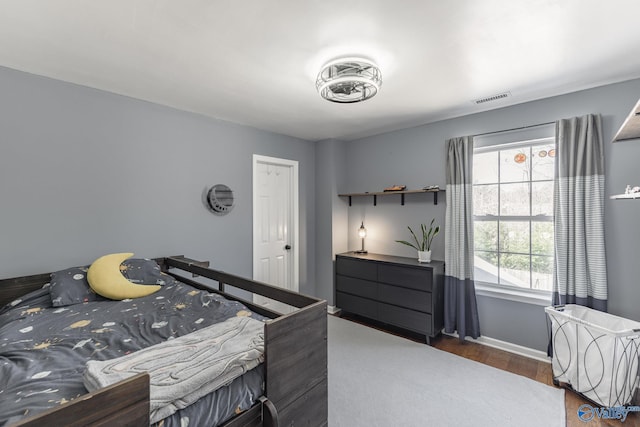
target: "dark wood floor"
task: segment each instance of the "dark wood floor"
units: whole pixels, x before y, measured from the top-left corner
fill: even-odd
[[[467,341],[461,343],[459,339],[444,335],[431,339],[431,345],[436,348],[472,360],[509,372],[520,375],[553,387],[552,369],[551,364],[487,346]],[[591,420],[585,422],[578,418],[577,412],[579,407],[584,404],[588,404],[594,407],[599,407],[570,390],[565,391],[566,427],[640,427],[640,412],[629,412],[625,421],[600,419],[596,416]],[[424,343],[424,337],[408,334],[395,328],[390,329],[377,323],[375,325],[356,316],[347,315],[342,317],[419,342]],[[635,405],[639,405],[637,397]]]
[[[490,347],[470,342],[460,343],[459,339],[448,336],[442,336],[432,340],[432,345],[441,350],[456,354],[463,357],[516,374],[521,375],[553,387],[551,364],[543,362]],[[629,412],[624,423],[618,420],[601,420],[596,417],[587,422],[580,420],[577,415],[578,408],[583,404],[593,404],[568,389],[565,393],[566,423],[567,427],[578,427],[623,426],[627,427],[640,426],[640,412]]]

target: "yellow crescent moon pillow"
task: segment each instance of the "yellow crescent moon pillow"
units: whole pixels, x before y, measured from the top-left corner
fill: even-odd
[[[87,279],[91,288],[98,294],[104,297],[115,300],[119,300],[131,298],[137,298],[149,295],[159,290],[162,287],[158,285],[140,285],[132,283],[121,273],[120,266],[123,261],[133,256],[133,253],[117,253],[103,256],[94,261],[87,271]]]

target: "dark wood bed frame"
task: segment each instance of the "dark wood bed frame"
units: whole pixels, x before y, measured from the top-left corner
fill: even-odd
[[[327,382],[327,326],[326,301],[208,268],[209,263],[192,260],[180,255],[156,259],[163,270],[180,281],[200,289],[221,294],[228,298],[241,302],[254,311],[270,318],[265,324],[265,393],[254,406],[223,424],[224,427],[283,426],[326,426],[328,415]],[[64,425],[69,426],[100,426],[104,425],[137,426],[149,424],[149,378],[147,374],[141,374],[95,392],[86,394],[75,400],[21,421],[18,426]],[[0,280],[0,307],[27,293],[40,288],[50,280],[50,273]],[[228,293],[228,288],[241,290],[285,303],[298,309],[284,316]],[[215,281],[207,284],[194,280],[198,276]],[[179,274],[175,270],[190,273],[191,277]]]

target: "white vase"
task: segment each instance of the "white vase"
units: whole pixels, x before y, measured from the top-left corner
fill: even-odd
[[[430,250],[428,251],[418,251],[418,262],[423,263],[429,263],[431,260],[431,252]]]

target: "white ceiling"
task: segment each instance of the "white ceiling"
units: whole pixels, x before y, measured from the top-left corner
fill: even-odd
[[[262,129],[310,140],[333,138],[347,140],[640,77],[640,0],[168,0],[0,0],[0,66],[63,80]],[[382,70],[383,84],[378,96],[361,104],[337,104],[324,101],[315,90],[315,77],[323,64],[337,57],[356,55],[374,60]],[[478,106],[470,101],[509,90],[512,97]]]

